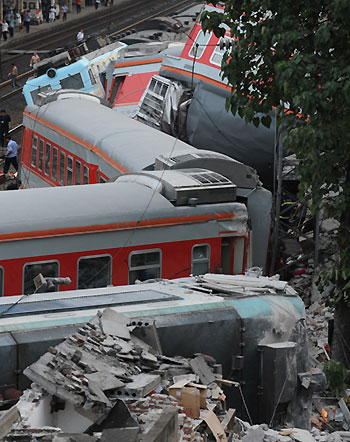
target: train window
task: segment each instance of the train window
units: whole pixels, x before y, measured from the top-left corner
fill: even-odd
[[[26,264],[23,270],[23,294],[31,294],[35,292],[35,285],[33,280],[37,275],[41,273],[45,277],[59,277],[59,263],[56,261],[47,261],[45,262],[41,262]]]
[[[97,82],[92,71],[92,69],[88,69],[88,72],[90,79],[92,85],[95,85]]]
[[[245,253],[245,238],[238,238],[235,240],[234,249],[234,254],[233,273],[235,274],[239,274],[243,273],[243,269]]]
[[[81,183],[81,165],[80,161],[76,160],[75,163],[75,183],[76,185],[80,185]]]
[[[70,75],[67,77],[60,80],[60,82],[62,89],[80,89],[84,88],[84,84],[80,73],[76,73],[78,74]]]
[[[89,168],[85,165],[84,164],[83,173],[83,184],[89,184]]]
[[[209,269],[210,259],[210,245],[197,245],[192,248],[192,252],[191,271],[192,275],[202,275],[208,273]]]
[[[46,143],[45,163],[45,174],[49,176],[50,175],[51,157],[51,145],[48,143]]]
[[[60,185],[64,185],[65,183],[65,153],[61,151],[60,154],[60,161],[59,178],[59,183]]]
[[[77,288],[81,289],[103,287],[105,287],[111,284],[112,268],[112,257],[109,255],[105,255],[103,256],[99,256],[80,258],[78,262],[78,277]]]
[[[53,180],[56,181],[57,179],[57,175],[58,151],[57,147],[53,147],[52,154],[52,170],[51,175]]]
[[[38,164],[38,168],[41,172],[43,169],[43,164],[44,146],[44,142],[45,141],[41,140],[39,142],[39,153]]]
[[[73,181],[73,158],[69,156],[67,158],[67,185],[72,185]]]
[[[219,41],[213,52],[213,53],[210,59],[210,63],[215,64],[213,65],[221,66],[223,56],[226,50],[225,48],[221,49],[220,46],[220,42],[224,40],[227,41],[233,42],[234,41],[232,38],[226,37],[223,39],[222,37]]]
[[[211,33],[209,32],[204,33],[202,30],[200,30],[193,44],[189,53],[189,56],[193,58],[198,59],[202,56],[207,45],[211,37]]]
[[[161,250],[151,250],[149,251],[140,251],[132,252],[129,256],[129,284],[134,284],[136,280],[143,281],[148,279],[161,278]]]
[[[37,149],[38,137],[34,135],[32,141],[32,148],[31,161],[31,165],[34,167],[36,167],[37,163]]]
[[[0,297],[4,296],[4,270],[1,266],[0,269]]]
[[[38,87],[40,88],[35,89],[32,91],[30,93],[33,103],[36,104],[38,99],[38,95],[43,92],[51,91],[52,89],[51,85],[47,85],[43,86]]]

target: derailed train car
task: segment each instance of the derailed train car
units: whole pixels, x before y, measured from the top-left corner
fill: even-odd
[[[315,370],[309,372],[304,306],[302,301],[286,283],[267,278],[243,277],[231,277],[224,275],[206,275],[195,282],[192,278],[126,286],[32,295],[8,311],[12,300],[0,299],[0,356],[3,362],[0,368],[0,383],[23,390],[29,383],[23,374],[24,369],[39,358],[49,347],[60,342],[93,317],[98,311],[108,306],[117,312],[128,316],[131,323],[145,325],[155,323],[163,353],[168,356],[177,355],[192,357],[196,352],[211,355],[222,367],[223,377],[240,383],[242,396],[238,388],[224,388],[229,406],[235,408],[237,416],[248,419],[242,397],[246,400],[246,405],[254,422],[269,422],[272,418],[275,425],[282,424],[287,420],[297,427],[305,428],[310,424],[311,394],[323,380],[322,372]],[[303,380],[309,382],[309,389],[302,386]],[[296,408],[303,412],[295,413]]]
[[[235,186],[226,178],[216,173],[201,169],[188,169],[161,173],[149,172],[139,176],[128,175],[129,181],[81,186],[72,186],[0,192],[0,204],[6,208],[0,219],[0,296],[27,294],[35,292],[34,278],[40,273],[47,277],[69,277],[72,281],[70,288],[104,287],[110,285],[130,284],[152,278],[171,278],[222,271],[232,274],[243,273],[246,267],[249,242],[248,216],[245,205],[235,201]]]
[[[116,113],[97,98],[81,93],[63,91],[63,93],[43,95],[42,105],[28,105],[24,113],[23,153],[22,158],[22,181],[26,187],[59,186],[105,182],[122,174],[171,169],[199,168],[209,170],[224,176],[237,186],[237,198],[247,205],[250,219],[252,265],[265,267],[270,229],[271,194],[263,188],[255,171],[249,167],[225,155],[209,151],[199,150],[173,137],[124,116]]]

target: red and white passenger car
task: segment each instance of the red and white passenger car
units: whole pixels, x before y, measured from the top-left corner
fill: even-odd
[[[215,272],[241,274],[246,269],[249,239],[248,218],[246,206],[235,201],[235,187],[226,177],[200,168],[174,171],[152,172],[125,175],[110,183],[80,186],[71,186],[0,192],[0,205],[5,208],[0,219],[0,295],[4,296],[34,293],[33,278],[40,273],[47,277],[69,277],[72,281],[69,286],[61,286],[62,290],[132,284],[136,281],[157,278],[171,278]]]

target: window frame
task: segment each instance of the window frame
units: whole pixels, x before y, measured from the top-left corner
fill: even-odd
[[[57,146],[52,145],[52,154],[51,171],[51,177],[53,181],[57,182],[58,175],[59,157],[59,150]],[[54,157],[54,152],[55,150],[57,154],[56,157],[56,175],[55,178],[53,172],[54,170],[54,163],[53,161]]]
[[[222,40],[230,40],[233,44],[234,40],[232,37],[224,36],[226,37],[221,37],[218,41],[218,42],[209,60],[209,62],[215,66],[221,67],[222,63],[223,55],[224,55],[226,51],[225,47],[222,51],[220,48],[220,44]],[[218,53],[220,54],[222,53],[221,59],[220,63],[218,63],[214,62],[214,58]]]
[[[90,68],[88,69],[88,73],[90,80],[92,86],[93,86],[97,84],[97,81],[92,70],[92,68]]]
[[[81,185],[82,183],[82,162],[80,160],[76,159],[74,161],[74,170],[75,168],[74,175],[74,185]],[[80,181],[81,182],[77,183],[77,163],[79,163],[80,167]]]
[[[89,179],[90,171],[88,166],[84,164],[83,167],[83,185],[88,184],[89,184]],[[85,177],[87,177],[87,182],[85,182]],[[87,172],[86,174],[84,173]]]
[[[74,159],[71,155],[67,155],[66,173],[66,183],[67,187],[68,185],[73,185],[74,177]],[[71,183],[69,184],[68,183],[68,172],[71,172]],[[68,164],[70,158],[72,162],[72,165],[70,169],[68,166]]]
[[[205,33],[201,28],[200,30],[197,34],[195,39],[194,40],[188,53],[188,56],[192,59],[199,60],[203,55],[207,46],[208,45],[211,38],[211,33],[209,32]],[[203,34],[204,37],[207,33],[209,38],[205,44],[206,45],[199,45],[196,56],[191,54],[192,50],[194,49],[201,34]],[[198,56],[199,48],[203,48],[202,52]]]
[[[51,143],[47,142],[45,142],[45,159],[44,172],[46,176],[51,176],[51,168],[52,160],[51,162],[52,151],[52,147]],[[49,165],[48,172],[47,171],[47,148],[49,145],[50,152],[48,160]]]
[[[5,283],[4,285],[5,279],[5,270],[3,266],[0,266],[0,273],[2,273],[2,277],[0,287],[0,298],[4,297],[4,287]]]
[[[145,266],[131,267],[131,260],[133,256],[142,254],[149,253],[159,252],[160,256],[159,264],[160,274],[159,278],[162,278],[162,249],[158,248],[153,249],[135,250],[129,253],[128,260],[128,283],[129,285],[134,284],[130,282],[130,272],[135,270],[139,270],[141,269],[145,270],[153,268],[158,268],[158,266],[154,265]]]
[[[208,249],[208,258],[204,259],[205,258],[200,259],[196,259],[195,262],[196,263],[208,262],[208,272],[210,272],[211,253],[211,247],[209,243],[199,243],[201,244],[196,244],[192,246],[191,253],[191,275],[193,275],[193,266],[194,262],[193,257],[193,252],[196,247],[201,247],[206,246]],[[195,275],[193,276],[197,276],[199,275]]]
[[[60,150],[59,153],[60,153],[59,160],[59,168],[58,181],[59,185],[64,186],[66,182],[66,157],[67,157],[66,153],[62,150]],[[63,176],[63,179],[61,183],[61,159],[62,155],[64,158]]]
[[[70,74],[66,77],[60,79],[59,82],[61,89],[67,89],[80,90],[85,88],[86,86],[84,82],[83,75],[82,77],[81,72],[75,72],[77,73]],[[73,87],[70,84],[68,88],[66,84],[65,86],[65,80],[70,80],[77,81],[78,76],[79,76],[79,80],[81,83],[82,84],[78,86],[80,87]],[[62,83],[63,81],[63,85]]]
[[[106,287],[107,287],[112,284],[113,272],[113,257],[112,255],[107,253],[108,254],[90,255],[79,256],[77,263],[76,278],[76,290],[89,290],[89,288],[81,289],[79,287],[79,264],[82,259],[91,259],[105,257],[109,257],[110,259],[110,280]]]
[[[58,276],[56,277],[60,277],[60,261],[56,259],[56,260],[39,261],[33,262],[27,262],[23,265],[22,272],[22,295],[24,295],[24,288],[25,274],[25,270],[26,266],[31,265],[46,264],[53,263],[57,263],[58,265]],[[60,290],[55,290],[55,292],[58,291]]]
[[[32,136],[32,145],[31,156],[31,160],[30,165],[35,168],[37,167],[38,161],[38,136],[34,134]],[[35,148],[36,152],[35,157],[35,164],[33,164],[33,145],[34,140],[36,140],[36,144]]]
[[[45,143],[43,139],[39,138],[39,146],[38,161],[38,165],[37,169],[42,172],[43,172],[44,168],[44,164],[45,148]],[[41,168],[39,167],[40,163],[40,146],[42,146],[42,155]]]

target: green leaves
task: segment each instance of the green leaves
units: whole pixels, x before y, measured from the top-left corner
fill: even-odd
[[[261,122],[265,127],[270,128],[272,120],[272,118],[268,115],[261,117]]]
[[[325,25],[326,26],[321,26],[316,32],[314,36],[314,46],[316,50],[328,49],[331,35],[329,26]]]
[[[300,191],[312,195],[311,209],[314,213],[322,205],[329,215],[340,221],[340,231],[337,255],[338,259],[324,280],[336,284],[332,295],[334,302],[345,301],[350,304],[350,66],[350,0],[329,0],[281,2],[269,0],[226,0],[224,14],[214,12],[203,14],[203,29],[214,30],[216,35],[222,35],[224,23],[231,27],[231,35],[238,37],[238,41],[226,56],[221,75],[232,85],[233,93],[226,103],[226,108],[257,128],[261,124],[269,128],[272,123],[271,115],[275,108],[277,116],[276,125],[285,129],[284,145],[290,151],[296,153],[299,160],[301,178]],[[285,110],[281,103],[287,103]]]

